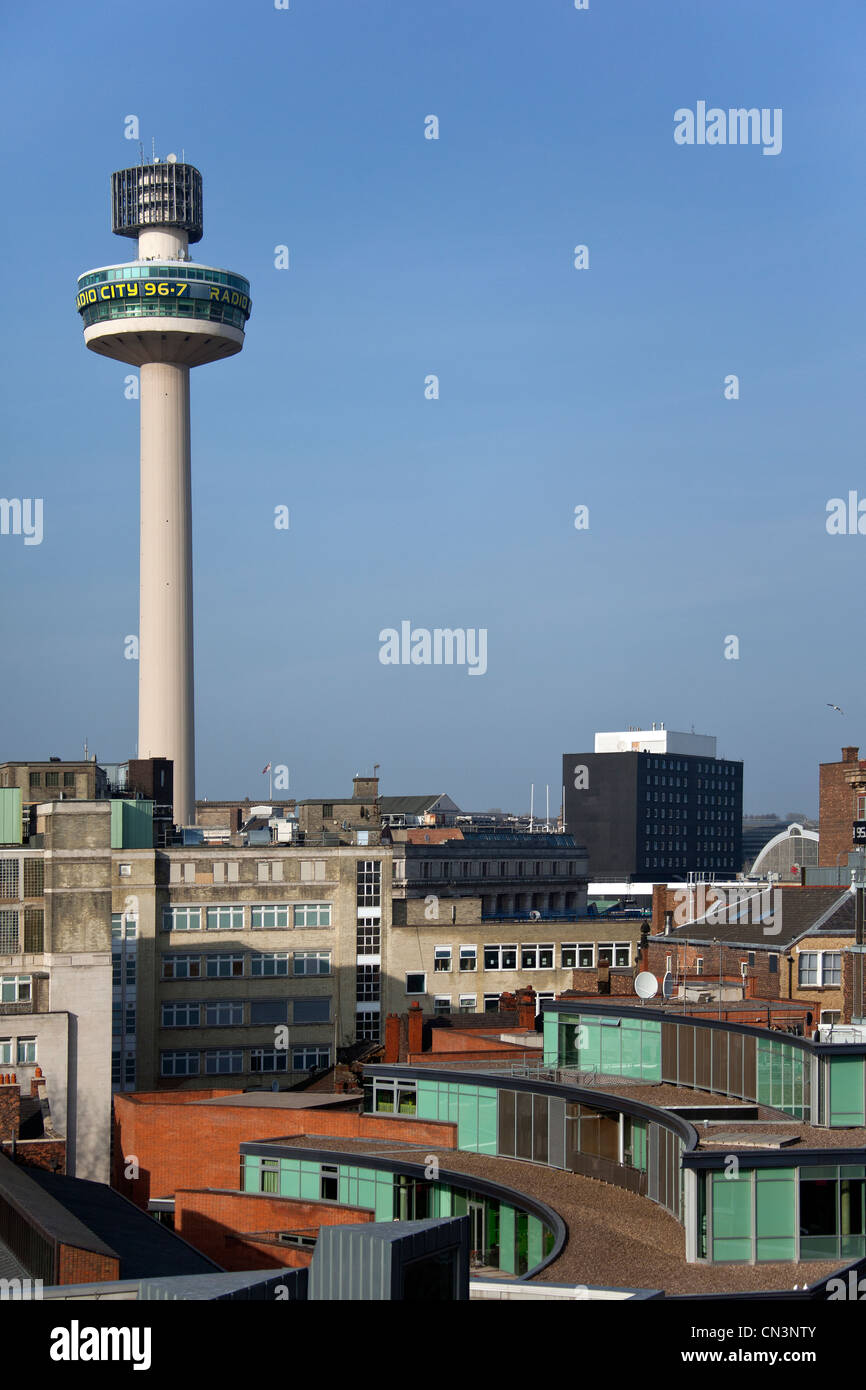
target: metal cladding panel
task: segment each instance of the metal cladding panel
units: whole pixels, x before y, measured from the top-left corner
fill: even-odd
[[[0,792],[0,844],[13,844],[20,845],[22,841],[22,794],[20,788],[2,788]]]
[[[153,848],[153,801],[129,800],[111,799],[111,849],[146,849]]]
[[[401,1296],[404,1266],[440,1251],[459,1249],[459,1298],[468,1297],[468,1260],[469,1226],[468,1217],[424,1221],[376,1223],[364,1226],[321,1227],[310,1269],[309,1299],[315,1301],[390,1301]]]

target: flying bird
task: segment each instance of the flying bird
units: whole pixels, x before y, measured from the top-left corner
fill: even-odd
[[[832,708],[837,711],[841,714],[844,714],[844,711],[838,706],[830,702],[826,702],[828,707]]]

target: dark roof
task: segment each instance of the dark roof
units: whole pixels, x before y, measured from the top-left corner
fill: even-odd
[[[37,1191],[40,1199],[61,1210],[69,1223],[73,1223],[87,1238],[83,1248],[100,1250],[120,1258],[119,1278],[129,1279],[192,1274],[209,1274],[221,1268],[109,1186],[100,1183],[46,1172],[32,1168],[26,1170],[26,1177]],[[83,1240],[70,1238],[69,1243],[81,1245]],[[15,1169],[19,1175],[25,1170]]]
[[[48,1183],[38,1181],[54,1177],[38,1169],[21,1167],[4,1155],[0,1155],[0,1195],[21,1212],[25,1218],[37,1226],[52,1240],[104,1255],[115,1256],[117,1252],[84,1223],[52,1190]],[[97,1188],[100,1184],[88,1184]],[[65,1179],[74,1183],[76,1179]]]
[[[379,798],[380,809],[383,814],[422,814],[426,812],[448,794],[441,793],[421,796],[384,796]]]
[[[655,935],[650,938],[652,945],[667,940],[709,943],[720,941],[734,945],[776,951],[793,943],[806,935],[824,931],[829,935],[854,935],[854,895],[847,889],[842,891],[837,887],[804,888],[794,887],[779,888],[773,895],[772,908],[773,919],[763,926],[760,917],[760,889],[749,885],[754,891],[736,909],[731,904],[721,911],[729,918],[739,915],[742,920],[725,920],[716,922],[699,919],[675,928],[666,936]]]

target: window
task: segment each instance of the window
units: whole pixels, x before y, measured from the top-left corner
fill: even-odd
[[[250,1003],[250,1026],[275,1025],[284,1025],[288,1023],[288,1014],[289,1002],[286,998],[285,999],[255,1000]]]
[[[697,957],[695,961],[695,971],[696,975],[702,975],[704,962],[702,957]]]
[[[207,978],[231,978],[244,976],[244,957],[240,955],[224,954],[220,953],[206,956],[206,972]]]
[[[306,950],[293,952],[293,972],[295,976],[314,975],[331,975],[331,952],[327,950]]]
[[[330,1018],[330,999],[326,997],[316,997],[314,998],[295,998],[294,1002],[293,1023],[300,1024],[328,1023]]]
[[[201,930],[201,907],[174,907],[164,909],[162,919],[162,931],[176,931]]]
[[[380,965],[371,963],[356,964],[356,1002],[361,1003],[379,1001],[381,985],[380,978]]]
[[[30,976],[0,976],[0,1002],[30,1002],[32,998],[32,980]]]
[[[778,973],[779,959],[778,955],[774,954],[770,954],[768,960],[769,973]]]
[[[205,1022],[207,1026],[215,1027],[243,1025],[244,1020],[244,1005],[242,1000],[221,1000],[205,1004]]]
[[[356,938],[356,950],[358,956],[372,955],[377,957],[380,953],[381,933],[381,922],[376,918],[364,916],[359,916],[357,925]]]
[[[629,967],[631,964],[631,944],[628,942],[619,942],[614,944],[614,965],[617,967]]]
[[[308,1071],[326,1069],[330,1066],[330,1049],[311,1045],[292,1049],[292,1071]]]
[[[362,1010],[356,1012],[355,1037],[356,1041],[379,1041],[381,1033],[380,1016],[378,1010]]]
[[[201,1006],[198,1002],[184,1001],[170,1003],[163,1002],[161,1008],[161,1023],[163,1027],[199,1026],[200,1021],[200,1014]]]
[[[237,1074],[243,1072],[243,1049],[213,1049],[205,1052],[205,1073],[209,1075],[222,1074]]]
[[[450,972],[452,968],[452,952],[450,946],[434,947],[434,972]]]
[[[521,963],[521,969],[536,969],[538,962],[538,949],[535,944],[522,946],[520,955]]]
[[[334,819],[334,805],[329,803],[322,803],[322,815],[323,819]]]
[[[243,908],[239,906],[209,906],[206,910],[206,930],[243,930]]]
[[[405,992],[408,994],[424,994],[426,991],[426,975],[423,973],[406,973],[406,987]]]
[[[31,788],[40,787],[42,784],[41,772],[37,772],[31,771],[29,775],[29,784]]]
[[[451,995],[434,995],[434,1014],[441,1014],[446,1015],[451,1013]]]
[[[289,976],[289,952],[274,952],[272,953],[256,953],[251,956],[251,976],[256,977]]]
[[[259,1165],[260,1191],[264,1194],[275,1195],[279,1193],[280,1163],[278,1159],[261,1158]]]
[[[373,861],[359,861],[356,870],[357,896],[357,906],[362,907],[381,907],[381,861]]]
[[[835,951],[822,952],[822,983],[826,986],[839,986],[841,982],[841,952]]]
[[[499,1012],[500,1002],[500,996],[497,994],[484,994],[483,999],[483,1009],[485,1013]]]
[[[320,1170],[320,1197],[322,1201],[338,1201],[339,1171],[337,1165],[322,1164]]]
[[[826,1010],[822,1009],[820,1012],[820,1017],[819,1021],[822,1026],[839,1024],[841,1021],[841,1010]]]
[[[36,1038],[19,1038],[17,1042],[17,1065],[23,1065],[34,1064],[37,1060],[37,1045]]]
[[[267,905],[256,905],[251,908],[251,928],[255,930],[289,928],[289,905],[265,904]]]
[[[459,1012],[464,1013],[474,1012],[477,1005],[477,996],[474,994],[461,994],[459,997]]]
[[[299,904],[294,907],[294,924],[295,928],[326,927],[331,927],[331,903],[313,903]]]
[[[473,945],[460,946],[459,963],[460,971],[473,972],[477,971],[477,947]]]
[[[517,969],[517,947],[509,945],[485,945],[483,955],[485,971],[512,970]]]
[[[170,1051],[161,1053],[161,1076],[198,1076],[200,1071],[200,1054],[196,1051]]]
[[[288,1068],[288,1059],[286,1051],[278,1049],[252,1048],[250,1052],[250,1072],[286,1072]]]
[[[37,859],[24,859],[23,887],[23,898],[40,897],[44,892],[44,862],[41,858]],[[17,861],[0,861],[0,876],[2,876],[4,864],[11,863],[17,879]],[[8,896],[17,896],[17,880],[12,892]],[[0,896],[5,896],[1,890]]]
[[[819,982],[818,953],[801,951],[798,956],[798,984],[802,987],[818,986]]]
[[[13,1056],[13,1044],[11,1039],[0,1039],[0,1066],[12,1064]]]
[[[162,960],[162,979],[175,979],[198,978],[201,973],[201,956],[179,955],[163,955]]]
[[[0,914],[0,955],[9,955],[16,954],[19,949],[19,938],[18,911],[2,910]]]
[[[75,780],[74,773],[70,771],[65,771],[63,775],[63,783],[64,787],[74,787]]]

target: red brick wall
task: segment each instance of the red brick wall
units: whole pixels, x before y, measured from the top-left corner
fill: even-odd
[[[845,855],[853,850],[852,823],[856,817],[856,790],[845,779],[852,774],[859,774],[862,784],[861,790],[866,792],[866,761],[857,758],[858,748],[843,749],[843,760],[835,763],[820,764],[819,773],[819,864],[833,867],[846,862]]]
[[[59,1252],[59,1283],[64,1284],[114,1281],[119,1279],[120,1260],[71,1246],[61,1244]]]
[[[486,1061],[491,1059],[491,1050],[483,1051],[461,1050],[453,1052],[437,1052],[434,1058],[432,1053],[410,1054],[407,1060],[410,1065],[447,1066],[449,1062]],[[541,1047],[523,1049],[513,1045],[492,1049],[492,1055],[503,1060],[513,1060],[521,1062],[527,1059],[541,1062],[543,1051]],[[472,1081],[471,1075],[467,1075],[466,1080]]]
[[[175,1201],[175,1230],[187,1241],[227,1270],[265,1269],[309,1265],[312,1252],[259,1242],[247,1237],[241,1238],[238,1233],[301,1229],[315,1235],[321,1225],[342,1225],[374,1221],[373,1212],[351,1207],[331,1205],[265,1195],[193,1191],[177,1191]]]
[[[0,1085],[0,1142],[18,1138],[19,1130],[20,1104],[20,1087],[16,1085]]]
[[[383,1116],[364,1116],[347,1111],[295,1110],[270,1108],[194,1105],[195,1095],[186,1094],[187,1105],[176,1104],[178,1096],[165,1097],[158,1093],[149,1104],[134,1095],[115,1095],[115,1188],[142,1207],[149,1198],[170,1196],[179,1188],[237,1188],[240,1168],[239,1144],[303,1133],[358,1138],[393,1138],[443,1148],[456,1148],[456,1125]],[[138,1161],[139,1177],[131,1181],[123,1176],[126,1163],[134,1157]]]
[[[56,1140],[37,1139],[33,1140],[19,1140],[16,1145],[16,1161],[23,1166],[35,1167],[63,1174],[66,1172],[66,1141],[62,1139]],[[7,1154],[11,1157],[11,1144],[0,1145]]]

